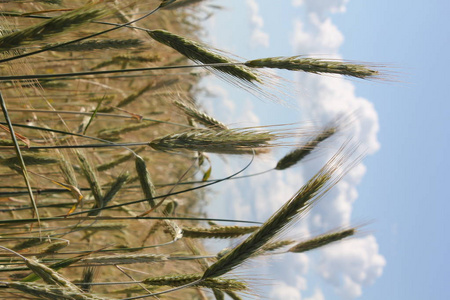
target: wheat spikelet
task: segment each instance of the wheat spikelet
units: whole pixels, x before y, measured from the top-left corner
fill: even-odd
[[[262,249],[262,250],[267,251],[274,251],[279,249],[283,247],[294,243],[296,241],[292,240],[282,240],[275,242],[266,244]]]
[[[246,129],[231,129],[223,130],[197,129],[193,129],[180,133],[170,134],[152,141],[148,144],[156,150],[167,151],[183,149],[192,151],[207,152],[225,154],[246,154],[253,153],[253,149],[260,151],[272,146],[269,142],[277,138],[277,135],[268,131],[257,131]]]
[[[22,156],[24,161],[26,165],[45,165],[57,163],[60,161],[57,158],[44,155],[40,154],[23,154]],[[0,156],[0,164],[7,165],[5,166],[10,166],[19,165],[20,163],[19,159],[15,156],[5,157]]]
[[[77,151],[77,156],[81,164],[81,168],[82,170],[84,175],[88,182],[95,200],[95,204],[93,208],[98,208],[102,207],[103,195],[101,187],[99,182],[90,163],[88,161],[86,157],[79,151]]]
[[[335,232],[329,233],[314,237],[305,241],[300,242],[287,251],[295,253],[300,253],[312,250],[329,244],[343,239],[353,235],[357,232],[355,228],[351,228],[349,229],[343,230]]]
[[[0,146],[14,146],[14,142],[12,140],[6,139],[0,139]],[[19,146],[22,147],[27,147],[27,144],[24,142],[19,140],[17,141]]]
[[[79,292],[79,289],[72,283],[67,279],[53,269],[43,264],[31,259],[25,259],[25,263],[33,272],[44,280],[47,284],[60,286],[72,292]],[[27,279],[24,279],[22,281],[26,283]]]
[[[292,151],[279,160],[275,168],[277,170],[283,170],[288,168],[296,164],[308,155],[323,141],[327,139],[333,135],[337,131],[337,127],[327,127],[318,135],[304,145]]]
[[[24,293],[45,299],[56,300],[61,300],[65,299],[70,300],[114,300],[111,297],[105,298],[97,296],[93,294],[83,293],[81,291],[75,292],[71,290],[65,288],[52,285],[46,285],[33,283],[19,282],[1,282],[11,288],[24,292]]]
[[[336,156],[329,162],[313,177],[288,201],[274,214],[256,231],[240,244],[222,257],[215,263],[206,270],[202,277],[203,279],[220,276],[232,270],[259,251],[271,240],[295,220],[304,215],[311,205],[328,191],[337,180],[331,180],[339,165],[342,164],[342,159],[338,160]]]
[[[284,69],[294,71],[301,71],[318,74],[325,73],[329,73],[338,74],[360,78],[372,78],[380,75],[377,70],[373,70],[364,65],[334,60],[327,60],[312,58],[306,58],[299,56],[294,56],[292,57],[275,57],[252,60],[245,62],[245,66],[253,68],[271,68]]]
[[[48,241],[39,237],[32,237],[34,238],[29,238],[13,247],[12,250],[18,251],[43,244],[47,242]]]
[[[3,51],[18,47],[33,42],[40,41],[44,39],[64,32],[77,26],[82,25],[106,15],[108,11],[105,7],[96,7],[93,5],[87,5],[80,8],[63,14],[35,25],[13,33],[0,37],[0,51]]]
[[[122,155],[120,156],[115,159],[114,160],[107,163],[102,164],[98,166],[97,167],[97,171],[104,171],[112,168],[134,157],[136,155],[133,153],[128,153],[124,155]],[[140,147],[133,151],[136,153],[138,153],[144,150],[146,148],[144,147]]]
[[[114,49],[118,50],[134,48],[140,47],[143,45],[143,41],[138,39],[105,39],[101,40],[93,40],[83,41],[76,43],[60,46],[51,50],[52,51],[66,52],[69,51],[84,51],[105,50]],[[45,46],[44,48],[57,46],[63,43],[53,43]]]
[[[122,55],[118,55],[107,61],[105,61],[99,64],[92,68],[90,69],[93,70],[116,64],[121,64],[123,65],[128,63],[141,62],[156,62],[160,60],[160,58],[158,55],[148,56],[136,56]]]
[[[207,47],[183,37],[174,34],[164,30],[151,30],[146,32],[155,40],[172,48],[191,60],[205,64],[222,64],[235,63],[234,61],[224,56],[218,54],[207,48]],[[217,66],[212,68],[247,82],[260,82],[260,79],[250,70],[240,65],[232,65],[228,66]]]
[[[212,289],[215,299],[218,300],[225,300],[225,296],[224,292],[223,292],[220,290],[214,288]]]
[[[233,238],[237,237],[253,232],[259,228],[259,226],[245,226],[247,227],[239,226],[215,226],[210,228],[192,227],[182,227],[183,232],[183,236],[189,238]]]
[[[143,191],[144,195],[151,207],[154,207],[156,203],[155,202],[153,198],[155,197],[156,193],[155,188],[153,184],[149,173],[147,169],[146,164],[143,158],[136,154],[135,158],[135,162],[136,172],[137,172],[141,187]]]
[[[231,291],[225,291],[226,294],[233,300],[243,300],[240,296],[235,293]]]
[[[229,128],[228,127],[219,121],[203,112],[202,112],[191,106],[185,104],[179,101],[175,101],[174,104],[179,108],[188,116],[194,119],[201,124],[209,128],[214,129],[216,128],[225,130]]]
[[[161,286],[171,286],[173,287],[180,286],[199,280],[202,276],[202,274],[185,274],[181,275],[169,275],[154,277],[147,278],[142,281],[142,283],[150,285]],[[248,289],[248,286],[244,283],[240,281],[232,279],[220,278],[209,278],[195,285],[200,287],[213,288],[221,290],[242,291]]]
[[[106,256],[92,257],[86,258],[81,261],[82,263],[95,264],[126,264],[141,263],[162,262],[167,260],[169,258],[165,255],[159,254],[134,254],[132,255],[116,255]]]
[[[98,137],[102,139],[110,140],[114,140],[119,139],[119,135],[124,133],[136,131],[140,129],[145,128],[156,125],[159,123],[147,121],[145,122],[134,123],[126,126],[114,128],[106,129],[104,129],[98,132]]]
[[[41,256],[43,256],[49,254],[54,253],[68,246],[69,245],[69,241],[67,240],[59,240],[61,241],[56,241],[49,244],[48,246],[41,250],[40,255]]]
[[[129,172],[124,172],[118,176],[116,180],[112,185],[109,190],[102,199],[101,202],[102,202],[100,207],[98,208],[102,208],[104,207],[113,199],[123,186],[128,180],[130,176]],[[98,215],[102,211],[98,210],[94,210],[96,211],[91,212],[87,215],[92,216]]]

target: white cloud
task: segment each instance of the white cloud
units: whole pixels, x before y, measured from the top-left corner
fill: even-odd
[[[269,47],[269,37],[268,33],[263,30],[264,22],[262,17],[259,13],[259,6],[256,0],[246,0],[246,3],[249,8],[250,16],[250,20],[252,31],[250,41],[252,47],[258,47],[262,46],[265,47]]]
[[[306,300],[325,300],[325,298],[321,290],[319,289],[315,289],[315,291],[313,295],[309,297],[303,299]]]
[[[270,299],[274,299],[293,300],[300,300],[302,299],[300,291],[297,287],[292,286],[288,285],[284,282],[279,281],[275,283],[275,287],[271,290],[270,297]]]
[[[386,262],[383,256],[379,254],[378,245],[374,236],[370,235],[363,238],[356,238],[324,248],[321,253],[321,261],[319,265],[319,273],[323,278],[334,286],[342,297],[349,299],[355,298],[361,296],[363,287],[373,284],[377,278],[381,276]]]
[[[320,15],[324,15],[327,13],[342,13],[346,11],[346,6],[349,0],[292,0],[292,5],[295,7],[304,6],[308,11],[316,13]]]

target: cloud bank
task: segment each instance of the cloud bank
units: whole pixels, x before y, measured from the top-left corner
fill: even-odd
[[[262,46],[265,47],[269,47],[269,37],[268,33],[263,30],[264,22],[262,17],[259,12],[259,6],[256,0],[246,0],[246,4],[249,8],[250,22],[252,31],[250,39],[250,45],[253,47],[258,47]]]

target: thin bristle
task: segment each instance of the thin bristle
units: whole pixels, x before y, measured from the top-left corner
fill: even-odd
[[[292,57],[274,57],[252,60],[245,62],[245,66],[253,68],[271,68],[284,69],[294,71],[301,71],[318,74],[327,73],[337,74],[354,77],[365,79],[375,77],[380,75],[378,71],[371,69],[365,65],[335,60],[328,60],[312,58],[306,58],[299,56],[294,56]]]
[[[300,242],[287,251],[295,253],[300,253],[316,249],[318,248],[354,235],[356,231],[355,227],[350,229],[347,229],[314,237],[305,241]]]
[[[220,55],[209,49],[205,46],[198,43],[164,30],[150,30],[152,31],[147,31],[151,38],[172,48],[191,60],[205,64],[232,64],[236,62],[224,56]],[[247,68],[240,65],[231,65],[229,66],[222,66],[212,67],[212,68],[242,80],[249,82],[261,82],[257,75]]]

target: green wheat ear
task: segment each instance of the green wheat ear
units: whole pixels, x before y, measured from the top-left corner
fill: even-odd
[[[0,51],[8,50],[34,42],[38,42],[49,37],[64,33],[69,30],[87,23],[107,15],[109,11],[105,6],[101,6],[97,7],[96,5],[90,4],[45,21],[38,24],[10,34],[0,37]]]
[[[150,37],[157,41],[174,49],[184,56],[196,62],[207,64],[233,64],[226,66],[210,66],[214,69],[227,74],[244,81],[249,82],[261,82],[257,75],[248,68],[240,65],[236,65],[236,62],[227,57],[218,54],[199,43],[190,40],[186,38],[164,30],[151,30],[147,32]]]
[[[245,62],[245,66],[252,68],[269,68],[284,69],[294,71],[300,71],[318,74],[327,73],[337,74],[354,77],[365,79],[376,77],[380,75],[379,71],[371,69],[367,66],[350,62],[335,60],[328,60],[312,58],[307,58],[299,56],[294,56],[290,57],[274,57],[252,60]]]

